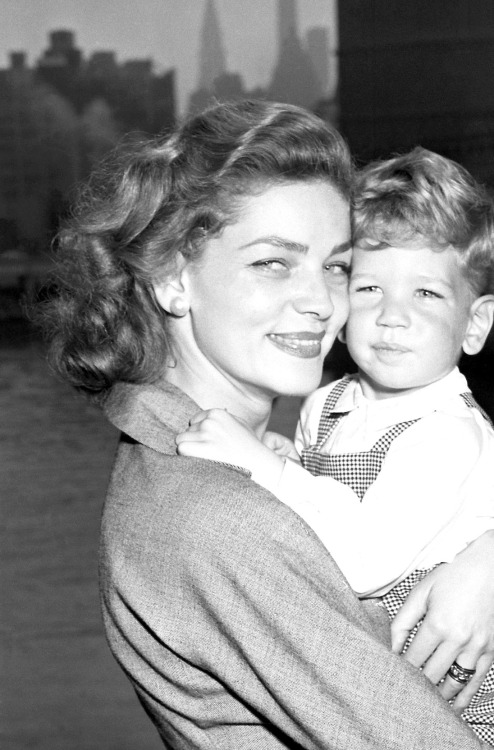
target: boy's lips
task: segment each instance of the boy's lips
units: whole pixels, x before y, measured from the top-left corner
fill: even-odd
[[[311,358],[319,356],[321,352],[321,342],[325,335],[325,331],[315,332],[302,331],[298,332],[294,332],[275,334],[268,334],[268,339],[276,346],[283,351],[295,356],[303,358]]]
[[[378,343],[373,345],[372,349],[373,348],[379,351],[386,351],[400,353],[405,353],[411,350],[409,348],[398,344],[382,343]]]
[[[411,351],[409,348],[398,344],[379,343],[373,345],[372,348],[379,359],[386,362],[400,361],[403,356]]]

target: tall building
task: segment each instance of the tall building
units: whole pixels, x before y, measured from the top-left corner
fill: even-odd
[[[272,99],[312,108],[322,95],[322,90],[310,56],[302,44],[298,32],[296,0],[278,0],[278,58],[273,73],[269,89],[269,95]]]
[[[278,0],[278,36],[280,47],[286,40],[298,35],[297,4],[297,0]]]
[[[340,63],[339,68],[340,127],[357,157],[364,161],[421,145],[460,162],[479,179],[494,186],[494,3],[490,0],[449,0],[446,13],[444,0],[342,0],[339,4]]]
[[[201,35],[201,41],[199,63],[199,90],[213,91],[215,79],[225,74],[227,71],[220,26],[214,3],[214,0],[207,0]]]
[[[329,47],[328,30],[323,27],[313,27],[307,31],[306,38],[306,47],[319,83],[322,93],[327,94],[329,87]]]

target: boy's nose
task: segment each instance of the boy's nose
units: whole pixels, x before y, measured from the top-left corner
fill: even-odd
[[[392,327],[405,327],[409,325],[410,320],[408,311],[403,304],[396,300],[386,300],[382,303],[377,323],[380,325]]]

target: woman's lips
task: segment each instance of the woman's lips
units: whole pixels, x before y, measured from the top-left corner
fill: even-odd
[[[286,353],[302,358],[311,358],[318,357],[321,353],[321,342],[326,332],[292,332],[294,333],[272,334],[268,334],[268,338],[273,344]]]

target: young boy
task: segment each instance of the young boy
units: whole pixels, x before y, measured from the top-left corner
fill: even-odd
[[[317,390],[303,404],[294,445],[280,436],[268,436],[266,442],[276,453],[271,452],[224,412],[199,415],[191,431],[177,438],[179,452],[239,464],[251,470],[253,479],[266,487],[303,517],[321,538],[359,597],[381,597],[393,617],[416,582],[439,563],[451,561],[470,541],[494,526],[494,429],[474,399],[457,367],[462,352],[475,355],[482,349],[491,328],[494,314],[494,207],[489,197],[458,164],[419,148],[409,154],[371,165],[362,172],[357,186],[354,213],[354,254],[350,284],[350,314],[344,336],[359,373]],[[481,738],[494,744],[494,674],[489,674],[464,716]],[[452,678],[465,685],[476,665],[454,663],[449,673]],[[335,480],[349,486],[345,501],[332,498],[331,482]],[[301,461],[307,471],[281,455]]]

